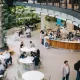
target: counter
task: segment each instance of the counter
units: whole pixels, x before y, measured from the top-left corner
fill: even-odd
[[[69,49],[70,50],[80,50],[80,41],[64,41],[60,40],[62,41],[58,40],[50,39],[47,37],[44,38],[49,42],[50,46],[57,48]]]

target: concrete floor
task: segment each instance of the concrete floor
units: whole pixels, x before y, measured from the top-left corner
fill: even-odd
[[[61,80],[61,67],[63,64],[64,60],[68,60],[69,61],[70,69],[71,67],[70,72],[71,70],[70,75],[70,80],[77,80],[75,79],[76,77],[76,71],[74,69],[74,63],[78,61],[79,59],[80,61],[80,52],[74,52],[66,50],[61,49],[57,49],[51,48],[52,49],[47,49],[43,46],[40,44],[40,38],[39,31],[34,31],[32,34],[32,38],[25,38],[21,39],[25,44],[26,46],[29,45],[29,42],[31,39],[36,46],[36,48],[39,48],[41,52],[41,60],[43,64],[43,73],[44,73],[46,78],[49,78],[47,77],[51,76],[51,80]],[[8,40],[7,40],[9,45],[12,46],[15,52],[15,54],[13,56],[13,65],[8,67],[10,68],[7,69],[8,76],[7,76],[9,80],[16,80],[13,78],[17,76],[18,65],[17,64],[17,58],[20,53],[19,54],[19,49],[20,41],[15,41],[10,37],[9,36]]]

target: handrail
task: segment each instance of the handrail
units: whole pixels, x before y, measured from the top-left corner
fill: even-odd
[[[14,1],[24,2],[32,4],[34,4],[47,5],[57,7],[68,9],[75,10],[73,11],[80,12],[80,0],[16,0]],[[71,3],[71,1],[72,1],[72,2]]]

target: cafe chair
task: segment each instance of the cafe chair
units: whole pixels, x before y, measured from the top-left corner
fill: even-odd
[[[41,60],[38,66],[39,66],[39,69],[43,69],[43,62]]]
[[[29,70],[29,65],[25,64],[23,64],[23,68],[26,70]]]
[[[14,79],[14,80],[18,80],[15,76]]]
[[[18,58],[17,60],[17,64],[20,65]]]
[[[5,72],[2,78],[2,80],[8,80],[7,77],[7,73]]]
[[[19,80],[23,80],[22,77],[22,75],[20,71],[18,69],[17,73],[18,77]]]
[[[51,80],[51,76],[47,77],[49,78],[45,78],[42,80]]]

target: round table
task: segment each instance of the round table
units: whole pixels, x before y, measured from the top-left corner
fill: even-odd
[[[4,77],[2,76],[4,75],[0,75],[0,78]]]
[[[24,47],[22,48],[21,49],[22,52],[27,52],[27,53],[32,51],[35,52],[36,50],[33,46],[33,48]]]
[[[22,65],[26,65],[24,66],[26,67],[22,66],[26,69],[24,70],[28,69],[26,70],[31,70],[31,67],[33,67],[33,60],[34,58],[30,56],[26,56],[28,57],[22,59],[21,57],[19,60],[19,62],[24,64]],[[28,67],[25,66],[28,65]]]
[[[6,58],[2,55],[0,55],[0,60],[4,59]]]
[[[5,64],[5,56],[1,55],[0,56],[0,60],[2,64]]]
[[[21,57],[19,60],[20,63],[29,64],[34,63],[32,62],[34,58],[30,56],[26,56],[28,57],[22,59]]]
[[[22,76],[23,79],[26,80],[42,80],[44,78],[44,74],[42,72],[36,71],[27,71],[29,72],[25,72]]]

